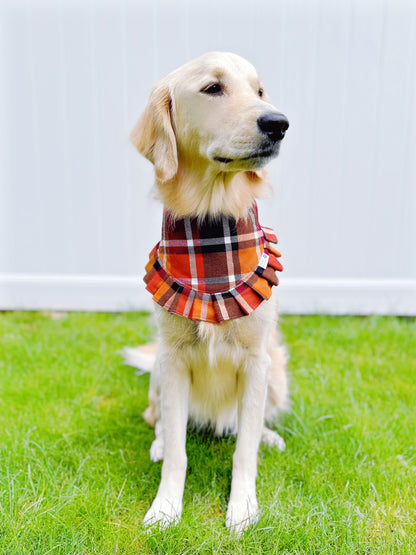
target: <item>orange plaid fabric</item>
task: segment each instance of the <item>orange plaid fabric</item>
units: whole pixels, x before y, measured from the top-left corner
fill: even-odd
[[[169,212],[164,213],[161,240],[151,251],[144,279],[148,291],[152,293],[154,301],[170,312],[192,320],[218,323],[250,314],[263,301],[271,296],[271,287],[279,284],[276,272],[284,269],[277,258],[282,255],[269,244],[278,242],[273,229],[259,226],[257,205],[253,204],[246,219],[237,220],[224,216],[213,218],[208,217],[201,222],[196,218],[186,218],[175,220]]]

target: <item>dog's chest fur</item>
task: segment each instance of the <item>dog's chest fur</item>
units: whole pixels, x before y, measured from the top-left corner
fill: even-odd
[[[195,322],[167,313],[164,309],[157,307],[156,315],[158,322],[162,344],[168,360],[171,352],[180,361],[185,371],[190,372],[191,380],[189,403],[189,417],[198,425],[213,425],[217,434],[221,434],[225,431],[235,432],[237,427],[238,381],[244,379],[246,363],[248,359],[266,351],[270,327],[275,324],[275,304],[273,298],[265,302],[252,313],[246,317],[217,324],[202,322]]]

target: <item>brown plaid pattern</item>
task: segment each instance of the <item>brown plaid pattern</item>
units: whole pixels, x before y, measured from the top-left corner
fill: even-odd
[[[277,239],[272,229],[259,226],[257,206],[255,203],[246,218],[238,220],[225,216],[210,218],[200,221],[196,218],[186,218],[175,220],[168,212],[164,212],[161,241],[151,251],[145,277],[146,289],[152,293],[154,300],[168,311],[193,320],[217,323],[249,314],[264,300],[270,298],[272,286],[279,283],[275,272],[283,269],[279,261],[280,253],[271,247],[270,243],[277,243]]]

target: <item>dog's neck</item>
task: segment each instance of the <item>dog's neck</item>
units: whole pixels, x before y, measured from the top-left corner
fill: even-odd
[[[208,215],[217,216],[221,214],[238,219],[246,217],[250,208],[256,199],[262,197],[270,188],[266,170],[251,171],[227,172],[214,169],[211,163],[204,165],[180,160],[177,173],[174,178],[166,182],[156,181],[158,195],[164,205],[176,218],[191,217],[197,217],[202,218]]]

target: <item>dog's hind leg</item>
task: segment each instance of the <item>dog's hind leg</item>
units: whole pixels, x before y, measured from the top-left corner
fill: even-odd
[[[162,424],[161,420],[158,420],[155,425],[155,438],[151,445],[150,450],[150,458],[153,462],[157,462],[163,460],[164,445]]]
[[[276,420],[280,412],[287,410],[289,403],[289,394],[287,369],[288,354],[285,346],[279,341],[279,337],[276,329],[273,329],[269,340],[268,351],[271,358],[271,365],[268,383],[266,404],[265,411],[265,422],[271,424]],[[264,426],[262,434],[261,441],[270,447],[276,447],[283,452],[286,446],[284,439],[276,432]]]
[[[261,441],[271,448],[276,447],[281,451],[285,451],[286,445],[284,439],[276,432],[264,426],[262,432]]]
[[[272,328],[268,343],[268,353],[271,359],[271,364],[268,382],[268,389],[265,415],[266,421],[271,421],[277,416],[279,412],[287,410],[289,406],[289,389],[287,367],[289,357],[286,347],[282,342],[279,332],[277,328]]]
[[[150,458],[153,462],[157,462],[163,459],[164,442],[163,441],[163,432],[161,418],[161,409],[160,405],[161,401],[160,396],[160,366],[159,359],[158,357],[154,363],[153,370],[150,376],[150,380],[148,396],[149,405],[143,413],[144,420],[151,426],[155,428],[155,438],[150,448]]]

